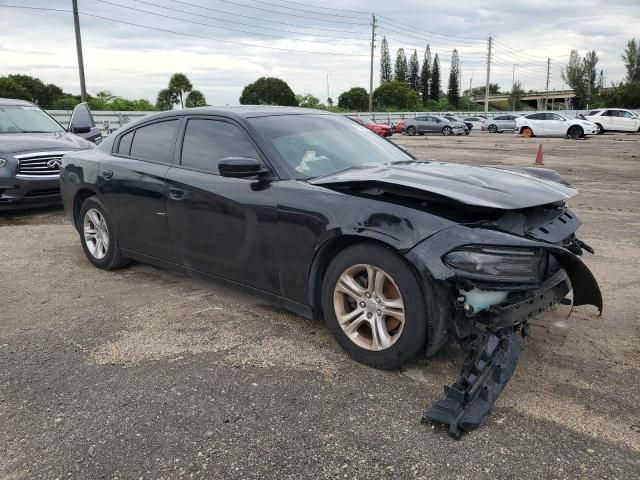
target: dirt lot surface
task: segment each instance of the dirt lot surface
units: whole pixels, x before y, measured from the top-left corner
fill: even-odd
[[[452,346],[433,359],[417,361],[400,372],[381,372],[352,362],[339,348],[323,325],[273,308],[242,292],[136,264],[122,271],[106,272],[93,268],[85,258],[77,234],[59,209],[0,216],[0,479],[55,478],[487,478],[638,478],[640,470],[640,333],[638,298],[640,281],[640,135],[608,135],[582,141],[524,139],[508,134],[473,134],[468,137],[394,137],[420,158],[478,164],[530,165],[542,140],[546,165],[559,171],[581,191],[571,204],[584,222],[581,235],[597,252],[586,259],[602,286],[606,306],[602,318],[590,307],[576,308],[568,321],[561,309],[546,316],[549,331],[527,340],[514,378],[484,425],[457,443],[442,428],[419,423],[424,409],[442,394],[442,386],[454,380],[462,357]]]

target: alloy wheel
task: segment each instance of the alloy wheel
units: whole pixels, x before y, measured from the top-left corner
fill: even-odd
[[[452,131],[450,127],[447,126],[443,128],[442,133],[443,135],[447,136],[452,134]]]
[[[395,344],[402,334],[405,323],[405,308],[401,293],[393,278],[380,268],[367,264],[360,264],[349,267],[341,274],[334,289],[333,300],[336,317],[342,330],[351,341],[362,348],[373,351],[386,350]]]
[[[416,128],[412,126],[411,126],[407,128],[407,134],[410,136],[414,136],[416,133]]]
[[[98,260],[104,258],[107,253],[109,246],[109,233],[106,221],[102,213],[94,208],[90,208],[85,214],[83,222],[83,231],[85,243],[91,255]]]
[[[497,126],[495,125],[491,125],[488,127],[488,131],[491,133],[496,133],[497,131]]]

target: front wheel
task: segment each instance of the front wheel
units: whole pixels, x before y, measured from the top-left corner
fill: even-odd
[[[411,136],[412,138],[417,132],[416,127],[412,127],[407,127],[407,135]]]
[[[325,321],[336,340],[351,357],[360,362],[376,368],[397,369],[423,351],[426,343],[427,323],[424,296],[416,276],[402,258],[390,249],[377,245],[364,243],[352,246],[339,253],[328,267],[322,286],[322,303]]]
[[[568,136],[573,139],[578,139],[584,136],[584,132],[582,128],[579,126],[575,125],[570,128],[568,132]]]
[[[497,126],[492,124],[493,125],[489,125],[487,130],[488,130],[489,133],[496,133],[498,129],[497,130]]]
[[[605,133],[605,131],[602,125],[598,123],[597,124],[598,130],[597,134],[599,134],[600,135]]]
[[[452,131],[451,127],[447,126],[446,126],[442,128],[442,135],[447,136],[452,135]]]
[[[123,267],[130,262],[122,256],[119,244],[114,227],[108,216],[102,203],[97,196],[92,196],[83,203],[78,221],[79,230],[82,246],[86,256],[93,265],[99,268],[109,270]]]

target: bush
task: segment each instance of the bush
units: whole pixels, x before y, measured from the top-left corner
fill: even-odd
[[[242,94],[239,100],[242,105],[269,105],[292,106],[299,106],[295,95],[287,83],[279,78],[269,77],[262,77],[253,83],[244,87]]]
[[[354,87],[349,90],[341,93],[338,99],[338,108],[353,111],[367,111],[368,109],[369,96],[367,91],[361,87]]]
[[[414,111],[422,108],[422,102],[417,92],[407,86],[404,82],[396,81],[382,83],[373,93],[373,100],[376,110],[388,110],[392,109],[401,110]]]

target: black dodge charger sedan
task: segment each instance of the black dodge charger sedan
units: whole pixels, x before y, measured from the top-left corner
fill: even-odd
[[[578,257],[591,248],[575,236],[580,222],[565,202],[577,193],[556,172],[542,169],[470,166],[417,160],[401,148],[343,116],[307,109],[245,106],[171,111],[149,116],[110,136],[96,149],[64,155],[60,179],[65,209],[78,231],[85,254],[95,266],[105,269],[119,268],[134,260],[240,284],[303,316],[323,319],[339,344],[356,360],[378,368],[396,369],[419,354],[432,355],[450,339],[457,340],[468,355],[459,377],[425,417],[450,425],[450,433],[457,437],[477,425],[489,411],[513,372],[521,349],[516,333],[527,334],[529,317],[566,299],[573,288],[573,305],[591,304],[602,310],[602,296],[593,275]]]

